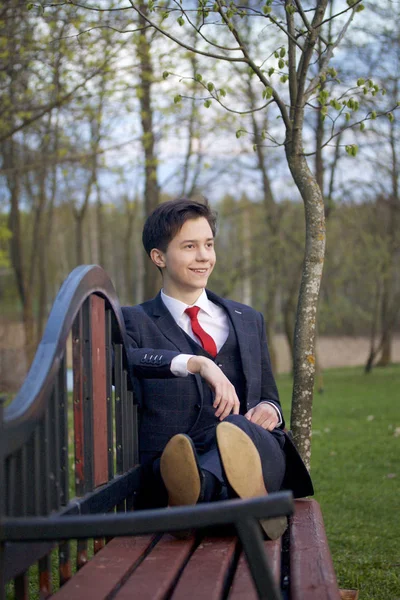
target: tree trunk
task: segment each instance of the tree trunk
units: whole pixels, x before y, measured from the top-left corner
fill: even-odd
[[[145,218],[147,218],[159,203],[159,189],[157,173],[157,158],[155,152],[155,140],[153,128],[153,112],[151,98],[151,87],[154,80],[154,74],[151,59],[151,55],[150,42],[147,30],[143,30],[140,36],[137,50],[140,63],[140,101],[142,133],[142,145],[144,153],[145,163],[144,206]],[[150,299],[157,293],[159,282],[156,269],[148,257],[145,261],[144,290],[145,299]],[[145,27],[146,23],[141,16],[139,20],[141,26]],[[147,9],[142,5],[144,11]]]
[[[299,136],[296,146],[290,140],[286,145],[286,154],[290,170],[304,202],[306,219],[306,229],[305,252],[296,317],[296,321],[294,337],[294,380],[291,416],[291,427],[296,445],[308,468],[310,464],[311,450],[312,403],[315,373],[315,342],[317,307],[323,267],[325,248],[325,219],[323,199],[321,190],[314,176],[311,172],[302,151],[302,141]]]

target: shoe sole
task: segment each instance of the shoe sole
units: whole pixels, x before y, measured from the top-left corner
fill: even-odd
[[[165,448],[161,457],[160,464],[161,475],[168,492],[168,500],[169,506],[190,505],[196,504],[200,496],[201,486],[200,477],[196,460],[191,443],[187,437],[182,434],[176,434],[168,443]]]
[[[268,494],[263,479],[261,460],[257,448],[247,434],[243,432],[240,428],[230,423],[219,423],[216,431],[218,447],[226,476],[230,485],[240,498],[249,498],[266,495]],[[277,539],[283,534],[287,527],[287,517],[277,517],[270,519],[264,519],[260,520],[260,524],[267,536],[271,539]]]

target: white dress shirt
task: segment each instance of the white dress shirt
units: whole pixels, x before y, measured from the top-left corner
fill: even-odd
[[[224,309],[220,306],[210,301],[204,289],[194,305],[188,305],[181,301],[167,295],[161,289],[161,297],[163,302],[178,325],[186,333],[195,341],[199,344],[199,340],[192,330],[190,318],[184,311],[191,306],[197,306],[201,309],[198,314],[198,320],[202,328],[214,339],[218,352],[227,340],[229,333],[229,326],[228,317]],[[181,354],[172,359],[171,364],[171,372],[176,376],[181,377],[185,377],[191,374],[187,367],[187,363],[193,355],[185,354]],[[272,406],[276,410],[279,420],[277,427],[282,423],[282,417],[278,408],[271,402],[265,401]]]

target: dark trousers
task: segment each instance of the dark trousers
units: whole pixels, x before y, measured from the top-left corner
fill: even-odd
[[[229,422],[240,428],[248,435],[255,445],[260,455],[265,486],[268,492],[278,491],[281,486],[285,472],[285,455],[283,451],[284,435],[280,430],[270,432],[251,422],[242,415],[229,415],[224,421]],[[206,427],[196,427],[188,433],[195,446],[200,466],[206,476],[206,487],[204,497],[204,501],[223,499],[235,496],[227,484],[217,446],[215,432],[218,422]],[[147,485],[151,482],[152,493],[157,497],[145,503],[152,505],[157,498],[156,505],[162,505],[167,503],[167,494],[160,473],[160,456],[152,453],[146,453],[141,457]],[[250,470],[253,465],[249,465]]]

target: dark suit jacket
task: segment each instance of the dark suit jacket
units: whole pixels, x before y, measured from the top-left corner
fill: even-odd
[[[203,400],[203,387],[200,375],[176,378],[170,371],[171,360],[180,353],[193,354],[190,343],[186,335],[176,323],[163,302],[160,293],[154,299],[137,306],[122,308],[128,339],[128,358],[140,406],[139,448],[143,452],[162,451],[169,439],[177,433],[187,432],[196,422]],[[248,306],[221,298],[207,290],[207,295],[211,301],[222,306],[226,310],[236,332],[246,385],[245,398],[239,398],[245,412],[262,401],[268,400],[280,408],[278,393],[272,371],[262,315]],[[284,448],[287,458],[287,468],[284,485],[292,489],[296,496],[313,494],[311,481],[306,469],[290,439],[283,431],[284,421],[276,435],[285,436]]]

